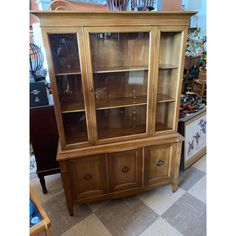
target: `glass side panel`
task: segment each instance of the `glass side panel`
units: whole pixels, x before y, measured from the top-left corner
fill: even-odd
[[[124,107],[109,109],[97,110],[96,115],[97,115],[98,137],[99,139],[103,139],[116,137],[144,133],[146,132],[146,105],[141,106]]]
[[[111,33],[90,33],[91,53],[95,96],[98,133],[98,138],[108,138],[146,132],[146,113],[147,95],[149,52],[149,42],[150,32]],[[143,122],[134,126],[130,125],[130,121],[129,114],[134,107],[138,112],[135,119],[139,119],[138,114]],[[115,117],[113,122],[111,124],[112,117]]]
[[[174,110],[175,104],[174,102],[167,102],[165,103],[159,103],[157,104],[156,117],[156,131],[160,131],[171,130],[173,129]]]
[[[66,75],[56,76],[56,80],[57,84],[58,92],[61,108],[62,113],[69,112],[80,111],[84,110],[84,103],[82,86],[81,75],[76,74],[74,75]]]
[[[57,86],[58,93],[61,111],[62,113],[62,119],[64,130],[66,144],[70,144],[84,142],[88,141],[86,120],[83,94],[83,90],[81,74],[78,44],[77,35],[76,33],[62,33],[58,34],[48,34],[49,39],[52,57],[56,78],[55,78]]]
[[[53,60],[54,68],[56,74],[65,73],[80,73],[80,69],[79,56],[78,48],[77,35],[74,33],[71,33],[67,34],[49,34],[49,39],[51,50]]]
[[[181,41],[182,33],[180,32],[161,32],[160,41],[159,63],[160,64],[159,67],[164,69],[173,68],[178,68],[179,66],[180,59]]]
[[[69,144],[70,144],[89,141],[88,140],[87,132],[86,121],[85,112],[76,112],[72,113],[66,113],[62,114],[63,123],[64,127],[66,143]]]
[[[181,42],[182,32],[161,32],[160,39],[159,64],[158,80],[157,95],[157,101],[156,122],[156,126],[155,130],[158,131],[172,130],[174,123],[175,103],[177,98],[178,80],[180,58]]]

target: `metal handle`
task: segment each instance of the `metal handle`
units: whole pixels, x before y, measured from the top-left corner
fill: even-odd
[[[129,168],[126,166],[125,165],[122,169],[122,172],[125,173],[129,171]]]
[[[88,180],[92,179],[92,175],[90,173],[86,173],[84,176],[84,180]]]
[[[164,161],[162,160],[158,160],[157,162],[157,166],[161,166],[164,165]]]
[[[90,91],[92,94],[94,92],[94,88],[91,88]]]

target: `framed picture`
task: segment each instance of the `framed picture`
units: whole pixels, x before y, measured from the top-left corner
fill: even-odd
[[[196,113],[190,115],[179,120],[179,125],[178,130],[180,134],[184,136],[185,140],[182,147],[181,162],[180,166],[181,170],[185,170],[189,167],[201,157],[206,153],[206,127],[207,123],[206,118],[206,110],[204,107],[204,109]]]

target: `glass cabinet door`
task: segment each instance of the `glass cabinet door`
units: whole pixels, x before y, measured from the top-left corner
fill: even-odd
[[[89,34],[91,55],[94,92],[96,107],[97,131],[98,139],[104,139],[123,136],[146,133],[147,98],[148,81],[149,71],[149,46],[150,32],[111,32],[90,32]]]
[[[78,46],[77,33],[65,33],[61,34],[49,33],[48,35],[52,58],[53,63],[54,67],[55,77],[58,93],[63,125],[66,144],[69,144],[88,141],[86,123],[86,119],[84,102],[83,95],[81,72]]]
[[[175,114],[179,79],[180,61],[180,57],[182,32],[161,32],[160,35],[159,53],[158,57],[159,63],[158,79],[157,92],[156,115],[156,120],[155,131],[157,132],[159,131],[174,130]]]

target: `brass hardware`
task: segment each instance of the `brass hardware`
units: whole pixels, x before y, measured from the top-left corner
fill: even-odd
[[[122,169],[122,172],[125,173],[129,171],[129,168],[126,166],[125,165]]]
[[[164,161],[162,160],[158,160],[157,162],[157,166],[161,166],[164,165]]]
[[[88,180],[92,179],[92,175],[90,173],[86,173],[84,176],[84,180]]]
[[[94,88],[91,88],[90,92],[93,93],[94,92]]]

